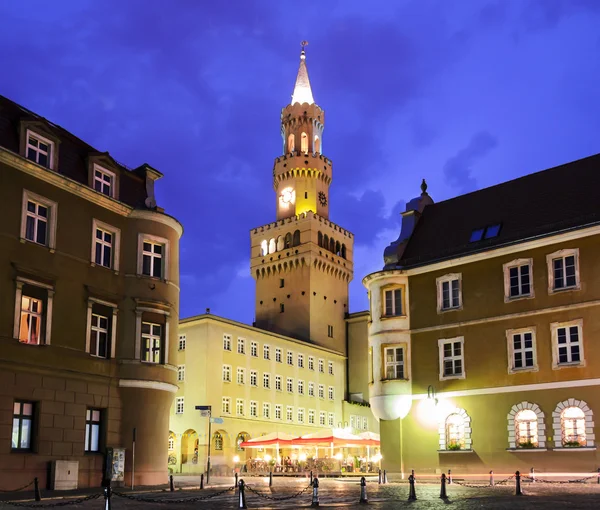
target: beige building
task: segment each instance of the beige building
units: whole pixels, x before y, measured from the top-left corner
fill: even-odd
[[[213,418],[222,419],[223,423],[213,424],[210,440],[213,472],[231,472],[236,460],[241,464],[266,452],[239,448],[239,443],[246,438],[255,438],[276,431],[298,436],[326,428],[342,428],[357,433],[368,431],[378,432],[378,423],[373,417],[367,402],[366,326],[368,314],[348,315],[348,286],[353,274],[353,234],[329,220],[329,187],[332,181],[332,162],[322,154],[325,114],[313,99],[303,49],[291,104],[281,111],[283,155],[276,158],[273,171],[277,221],[251,230],[251,272],[256,281],[256,320],[253,327],[208,314],[179,321],[180,350],[177,354],[179,388],[171,412],[169,470],[179,472],[203,472],[207,466],[208,420],[200,417],[195,405],[211,405]]]
[[[179,242],[182,225],[156,205],[153,187],[162,174],[145,163],[132,171],[115,161],[107,152],[99,152],[60,127],[0,95],[0,199],[3,221],[0,227],[0,473],[4,490],[19,487],[38,477],[42,485],[53,485],[51,463],[67,460],[73,481],[81,487],[98,486],[102,480],[105,447],[126,447],[125,481],[131,483],[131,451],[133,428],[137,430],[135,484],[166,483],[168,410],[176,390],[177,372],[172,360],[176,353],[179,298]]]
[[[578,473],[595,472],[599,464],[595,435],[595,414],[600,408],[600,352],[597,342],[599,336],[600,274],[599,270],[600,214],[598,196],[600,158],[599,154],[435,204],[422,184],[422,195],[409,203],[403,216],[401,236],[384,251],[385,269],[363,278],[370,295],[370,320],[368,324],[369,398],[374,415],[380,418],[383,464],[387,471],[433,473],[451,468],[455,473],[511,473],[530,470]]]

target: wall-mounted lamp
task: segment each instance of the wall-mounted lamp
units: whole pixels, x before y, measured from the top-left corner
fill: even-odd
[[[438,404],[438,400],[436,396],[435,388],[431,385],[428,386],[427,394],[427,398],[433,400],[436,406]]]

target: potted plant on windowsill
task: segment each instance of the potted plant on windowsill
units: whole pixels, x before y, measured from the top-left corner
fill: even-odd
[[[527,440],[529,441],[524,441],[519,443],[517,446],[517,448],[522,449],[532,449],[537,448],[537,445],[532,442],[533,441]]]
[[[569,440],[571,441],[567,441],[563,442],[563,447],[568,448],[578,448],[582,446],[579,441],[575,440]]]
[[[460,444],[457,442],[451,442],[447,444],[447,450],[452,451],[458,451],[462,449]]]

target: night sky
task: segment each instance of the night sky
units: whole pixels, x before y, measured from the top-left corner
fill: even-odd
[[[308,39],[307,62],[315,101],[327,112],[322,153],[333,161],[330,219],[355,234],[355,276],[351,286],[350,311],[367,309],[366,291],[360,281],[368,273],[382,268],[382,249],[399,235],[399,221],[405,202],[418,195],[421,178],[427,178],[431,198],[438,201],[559,164],[600,152],[600,1],[593,0],[317,1],[56,0],[52,1],[0,0],[0,93],[69,130],[99,150],[133,168],[146,161],[166,175],[157,185],[158,203],[183,223],[185,231],[181,244],[181,317],[203,312],[207,306],[214,313],[245,322],[253,320],[254,283],[249,270],[249,230],[275,219],[275,197],[272,185],[273,159],[281,153],[280,110],[289,102],[299,62],[300,40]]]

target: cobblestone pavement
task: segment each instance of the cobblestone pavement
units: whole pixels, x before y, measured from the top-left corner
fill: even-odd
[[[514,483],[504,486],[481,488],[468,488],[454,484],[447,486],[448,500],[439,499],[440,487],[436,483],[416,483],[417,501],[408,501],[408,483],[394,483],[379,485],[375,482],[369,482],[367,488],[370,507],[377,509],[409,508],[413,510],[430,510],[446,508],[450,504],[456,509],[509,509],[514,510],[543,508],[547,510],[574,509],[600,509],[600,485],[595,483],[554,485],[523,483],[524,496],[515,496]],[[146,510],[150,509],[209,510],[239,507],[236,496],[232,490],[216,497],[201,501],[194,501],[195,498],[203,498],[227,489],[227,484],[201,490],[191,489],[179,489],[174,492],[157,491],[147,492],[122,492],[136,500],[112,496],[112,510]],[[281,498],[290,496],[307,487],[307,479],[274,479],[274,485],[270,490],[267,479],[247,477],[246,481],[259,495],[247,490],[246,499],[248,508],[283,509],[311,506],[312,488],[292,499],[273,501],[265,497]],[[359,504],[360,488],[358,480],[321,479],[319,491],[320,508],[365,508]],[[100,498],[71,506],[73,508],[91,510],[104,508],[104,499]],[[59,500],[47,500],[41,504],[61,502],[66,503],[69,499]],[[11,508],[0,502],[0,509]],[[213,482],[229,482],[233,480],[224,479]],[[152,502],[139,500],[152,499]],[[179,487],[186,484],[179,482]]]

